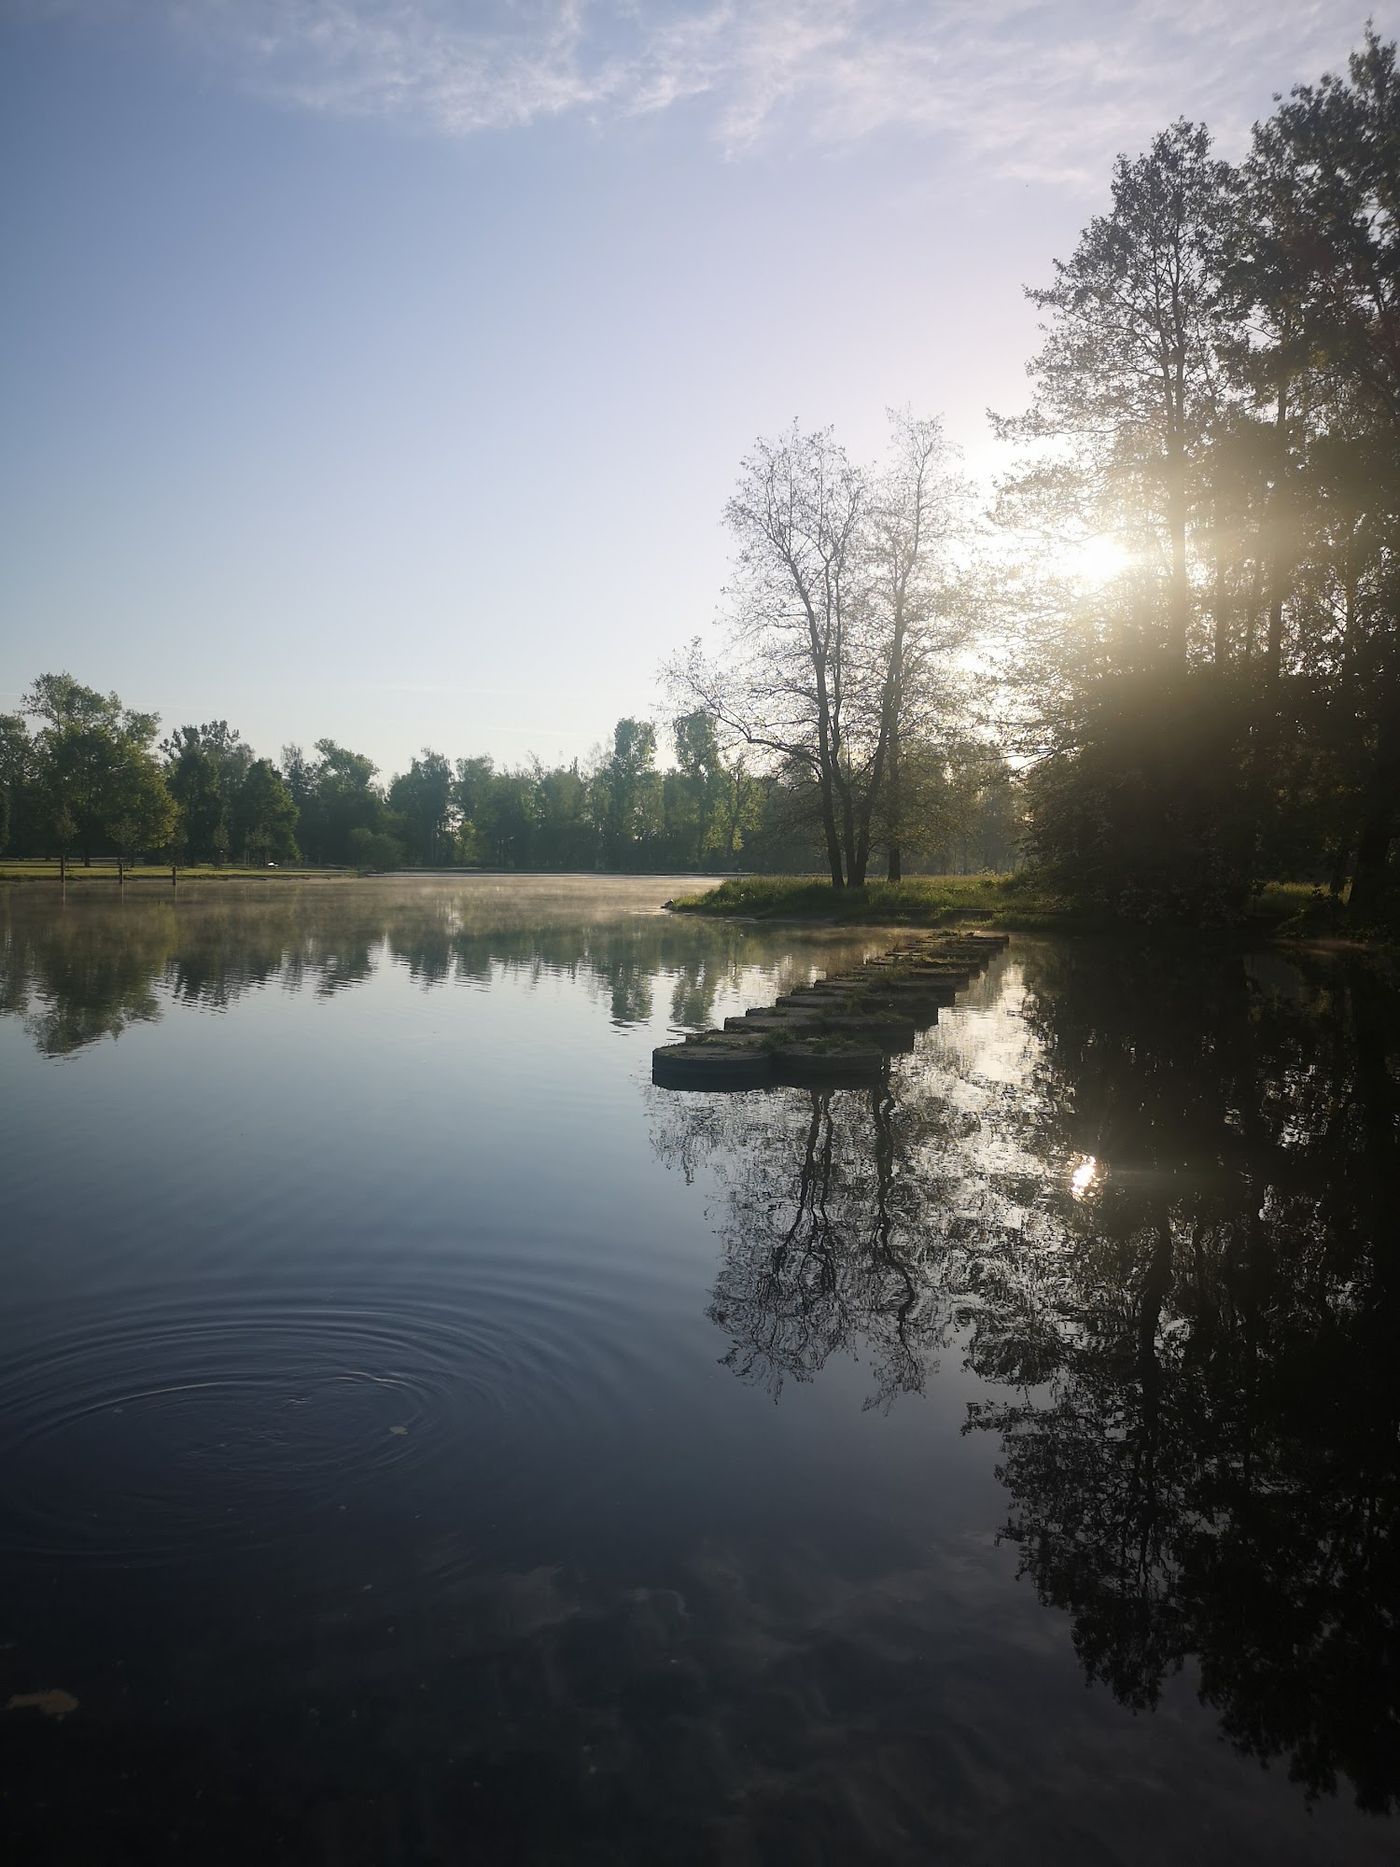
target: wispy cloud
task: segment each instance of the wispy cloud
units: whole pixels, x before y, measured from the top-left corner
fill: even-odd
[[[573,116],[600,124],[694,104],[718,147],[731,158],[781,136],[831,148],[893,130],[946,138],[951,150],[1003,176],[1075,182],[1102,177],[1105,160],[1119,149],[1136,149],[1162,123],[1183,112],[1212,123],[1227,147],[1238,143],[1260,106],[1260,88],[1315,77],[1359,39],[1363,15],[1346,19],[1328,0],[1077,0],[473,0],[134,0],[132,11],[161,18],[195,47],[262,91],[316,112],[406,120],[453,137]]]

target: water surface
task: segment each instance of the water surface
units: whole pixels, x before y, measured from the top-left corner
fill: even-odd
[[[1371,1862],[1396,1858],[1400,1267],[1394,1247],[1400,1140],[1400,1016],[1392,977],[1368,959],[1018,939],[877,1090],[690,1095],[651,1086],[650,1049],[885,943],[879,936],[678,921],[655,910],[680,881],[472,880],[73,891],[0,897],[5,1293],[0,1331],[0,1706],[0,1811],[16,1859],[300,1862]]]

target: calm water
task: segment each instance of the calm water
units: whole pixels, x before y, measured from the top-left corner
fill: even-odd
[[[1385,1862],[1400,1854],[1400,1255],[1400,1006],[1387,973],[1358,959],[1188,954],[1019,938],[876,1092],[679,1094],[651,1087],[650,1048],[886,941],[674,921],[653,909],[676,882],[401,882],[2,897],[3,1305],[0,1309],[0,1706],[0,1820],[8,1860],[224,1863]]]

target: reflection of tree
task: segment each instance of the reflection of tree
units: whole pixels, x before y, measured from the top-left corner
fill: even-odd
[[[900,1392],[922,1392],[930,1357],[947,1333],[946,1299],[931,1246],[932,1230],[920,1230],[929,1179],[911,1170],[911,1138],[887,1084],[867,1091],[798,1091],[723,1099],[676,1097],[667,1100],[656,1143],[663,1156],[692,1174],[701,1155],[707,1156],[723,1187],[719,1232],[725,1250],[708,1315],[732,1338],[725,1364],[777,1397],[787,1379],[810,1381],[834,1353],[863,1353],[873,1362],[875,1388],[868,1403],[886,1411]]]
[[[221,1009],[275,980],[287,989],[327,996],[366,981],[386,958],[403,967],[420,987],[487,984],[497,972],[528,983],[562,975],[580,981],[605,1002],[613,1022],[628,1025],[650,1020],[658,984],[676,1025],[698,1029],[712,1021],[718,993],[739,984],[743,967],[786,960],[792,936],[637,912],[636,883],[611,903],[606,889],[428,885],[397,887],[272,882],[247,889],[185,885],[174,895],[132,887],[123,900],[0,897],[0,1015],[18,1015],[46,1054],[67,1054],[138,1021],[159,1019],[164,1000]]]
[[[116,1037],[132,1023],[158,1021],[165,999],[222,1010],[275,977],[294,990],[309,986],[322,995],[370,976],[383,930],[354,921],[340,927],[323,915],[300,916],[293,902],[238,904],[228,900],[191,907],[149,896],[119,903],[83,902],[10,906],[0,927],[0,1014],[19,1015],[40,1051],[55,1056],[76,1052],[105,1036]]]
[[[1096,955],[1047,967],[1032,1020],[1042,1045],[1033,1096],[1047,1159],[1069,1146],[1108,1164],[1102,1187],[1078,1203],[1047,1179],[1034,1252],[1004,1239],[982,1275],[970,1362],[989,1379],[1021,1386],[1021,1398],[973,1408],[973,1423],[1002,1435],[1012,1537],[1043,1599],[1069,1611],[1084,1667],[1132,1706],[1153,1706],[1166,1676],[1195,1656],[1203,1695],[1236,1745],[1262,1759],[1281,1756],[1310,1793],[1330,1792],[1345,1773],[1364,1807],[1389,1809],[1400,1793],[1400,1647],[1393,1606],[1400,1597],[1399,1282],[1383,1206],[1398,1169],[1395,999],[1366,968],[1336,966],[1312,979],[1282,965]]]
[[[132,937],[116,942],[82,916],[59,911],[47,926],[42,941],[33,937],[32,931],[6,926],[0,946],[0,1014],[17,1015],[39,1052],[49,1057],[64,1057],[106,1036],[118,1037],[129,1025],[157,1020],[161,1009],[152,982],[160,976],[167,950],[168,930],[159,916],[132,930]]]
[[[731,1340],[727,1363],[777,1396],[787,1378],[811,1379],[838,1350],[868,1354],[877,1368],[875,1403],[921,1388],[930,1355],[961,1325],[970,1368],[988,1384],[969,1426],[1000,1435],[1011,1539],[1043,1600],[1067,1611],[1085,1670],[1133,1708],[1153,1708],[1166,1678],[1190,1661],[1230,1740],[1259,1759],[1283,1758],[1310,1795],[1349,1778],[1363,1807],[1390,1809],[1400,1792],[1400,1276],[1390,1204],[1400,1179],[1400,1008],[1395,991],[1365,964],[1079,945],[1025,949],[1027,1065],[1014,1082],[954,1044],[896,1067],[879,1094],[658,1096],[657,1145],[663,1157],[714,1186],[712,1214],[723,1252],[709,1314]]]

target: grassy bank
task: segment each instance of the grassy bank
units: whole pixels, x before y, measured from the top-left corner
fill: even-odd
[[[675,911],[708,915],[847,923],[942,925],[982,922],[1013,930],[1085,929],[1110,925],[1109,921],[1022,877],[1011,875],[971,876],[919,876],[896,883],[872,881],[864,887],[836,892],[828,881],[813,876],[755,876],[730,879],[703,893],[678,898],[670,904]],[[1254,899],[1249,916],[1250,924],[1279,932],[1305,913],[1316,892],[1303,884],[1270,884]]]
[[[907,922],[926,925],[986,921],[1021,929],[1089,923],[1066,902],[1011,875],[919,876],[896,883],[873,881],[861,888],[834,891],[829,881],[810,876],[759,876],[731,878],[702,893],[678,898],[670,905],[679,912],[767,919],[821,920],[843,924]]]

